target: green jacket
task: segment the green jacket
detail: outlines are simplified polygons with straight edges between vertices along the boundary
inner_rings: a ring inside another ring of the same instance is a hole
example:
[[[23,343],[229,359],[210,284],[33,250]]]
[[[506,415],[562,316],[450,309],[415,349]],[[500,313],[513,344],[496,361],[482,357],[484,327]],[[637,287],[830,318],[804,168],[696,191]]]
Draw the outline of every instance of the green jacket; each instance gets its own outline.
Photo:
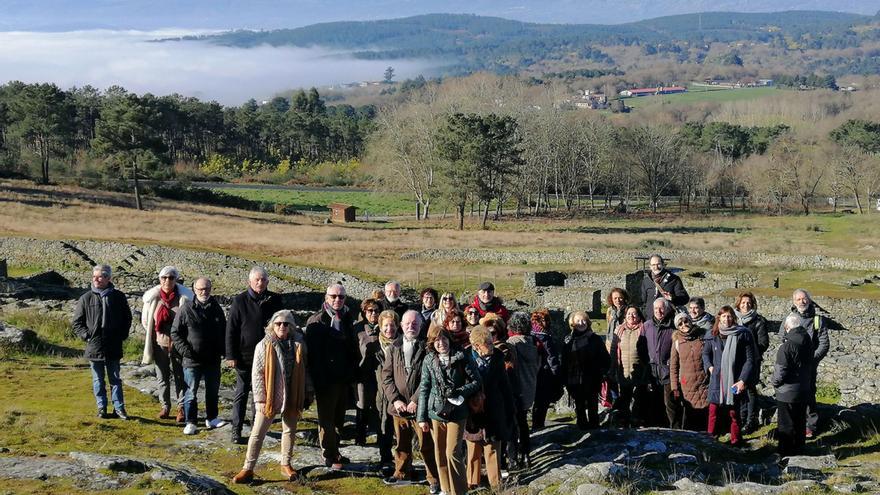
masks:
[[[469,413],[467,400],[481,389],[482,383],[478,370],[466,351],[456,350],[450,357],[449,367],[442,367],[437,353],[431,351],[424,359],[421,378],[417,416],[418,422],[427,422],[431,419],[443,422],[456,422],[466,419]],[[441,418],[437,413],[442,410],[446,398],[460,396],[466,400],[460,405],[455,407],[450,418],[446,419]]]

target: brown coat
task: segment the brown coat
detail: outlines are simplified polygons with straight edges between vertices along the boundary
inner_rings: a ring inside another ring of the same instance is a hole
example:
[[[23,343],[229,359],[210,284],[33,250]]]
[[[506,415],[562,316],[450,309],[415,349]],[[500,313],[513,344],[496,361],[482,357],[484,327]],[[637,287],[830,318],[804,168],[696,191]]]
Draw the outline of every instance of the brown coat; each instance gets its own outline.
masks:
[[[694,408],[699,409],[708,407],[709,374],[703,368],[702,357],[703,339],[699,337],[688,341],[677,330],[672,337],[673,342],[670,359],[670,384],[678,387],[684,400]]]
[[[410,373],[406,373],[403,343],[403,337],[398,337],[390,347],[389,355],[385,357],[381,370],[381,381],[379,385],[387,401],[387,412],[393,416],[401,417],[393,405],[396,400],[400,400],[407,404],[411,402],[419,403],[419,389],[423,364],[426,352],[426,342],[421,339],[417,339],[414,344],[415,348],[412,359]]]

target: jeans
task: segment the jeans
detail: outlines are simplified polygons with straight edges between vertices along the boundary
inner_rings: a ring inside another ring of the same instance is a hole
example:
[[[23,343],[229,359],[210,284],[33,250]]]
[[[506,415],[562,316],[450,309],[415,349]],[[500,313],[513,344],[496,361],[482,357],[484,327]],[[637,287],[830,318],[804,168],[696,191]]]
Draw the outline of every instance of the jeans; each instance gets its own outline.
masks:
[[[111,389],[111,395],[115,411],[124,409],[124,400],[122,382],[120,375],[120,360],[109,360],[107,361],[89,361],[92,378],[93,391],[98,409],[102,410],[106,410],[107,404],[107,397],[104,379],[106,373]]]
[[[218,415],[218,401],[220,381],[220,364],[203,366],[193,367],[186,367],[182,370],[187,387],[183,399],[183,404],[185,415],[185,421],[188,423],[196,423],[198,416],[198,404],[197,397],[199,382],[204,378],[205,386],[205,401],[206,419],[211,420],[215,419]]]

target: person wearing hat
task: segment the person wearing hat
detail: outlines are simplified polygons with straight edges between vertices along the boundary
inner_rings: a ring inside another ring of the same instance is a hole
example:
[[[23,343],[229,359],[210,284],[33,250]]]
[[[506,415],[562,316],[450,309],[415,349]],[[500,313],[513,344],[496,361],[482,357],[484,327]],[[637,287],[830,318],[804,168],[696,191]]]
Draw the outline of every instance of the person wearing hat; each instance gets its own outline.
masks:
[[[299,476],[290,464],[292,456],[297,423],[304,409],[308,408],[313,396],[313,389],[307,369],[307,347],[302,333],[296,324],[293,313],[289,310],[282,310],[273,314],[265,330],[265,337],[255,346],[252,369],[252,389],[257,412],[248,442],[245,461],[242,470],[231,480],[237,484],[253,481],[254,472],[265,437],[273,422],[274,417],[280,414],[282,422],[281,445],[281,474],[290,482]]]
[[[495,286],[489,281],[481,283],[470,307],[477,308],[480,318],[484,317],[488,313],[494,313],[501,317],[506,322],[510,316],[509,310],[503,305],[503,301],[499,298],[495,296]]]
[[[173,378],[175,391],[175,403],[177,407],[176,421],[184,424],[185,416],[183,405],[183,399],[187,385],[184,378],[181,354],[172,346],[171,329],[176,315],[184,304],[192,300],[194,296],[191,290],[179,283],[180,276],[177,268],[173,266],[165,266],[159,272],[159,284],[146,291],[143,296],[143,308],[141,318],[146,334],[142,364],[155,363],[157,377],[159,384],[159,396],[161,407],[158,417],[163,420],[169,418],[171,409],[171,382]]]

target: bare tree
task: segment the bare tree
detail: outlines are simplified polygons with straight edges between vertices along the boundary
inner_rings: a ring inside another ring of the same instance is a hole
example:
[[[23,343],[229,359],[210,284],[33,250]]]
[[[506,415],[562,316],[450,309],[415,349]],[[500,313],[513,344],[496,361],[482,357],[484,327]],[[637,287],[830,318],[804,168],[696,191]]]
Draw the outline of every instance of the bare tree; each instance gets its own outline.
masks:
[[[833,170],[833,177],[832,182],[838,185],[843,190],[852,195],[859,214],[863,214],[862,199],[862,190],[869,199],[880,178],[880,174],[876,158],[864,152],[856,146],[848,145],[844,146],[835,146],[829,150],[828,158]]]
[[[648,195],[652,212],[656,213],[661,195],[677,180],[685,152],[677,133],[655,126],[643,125],[627,129],[623,136],[629,163],[633,168],[644,190]]]

